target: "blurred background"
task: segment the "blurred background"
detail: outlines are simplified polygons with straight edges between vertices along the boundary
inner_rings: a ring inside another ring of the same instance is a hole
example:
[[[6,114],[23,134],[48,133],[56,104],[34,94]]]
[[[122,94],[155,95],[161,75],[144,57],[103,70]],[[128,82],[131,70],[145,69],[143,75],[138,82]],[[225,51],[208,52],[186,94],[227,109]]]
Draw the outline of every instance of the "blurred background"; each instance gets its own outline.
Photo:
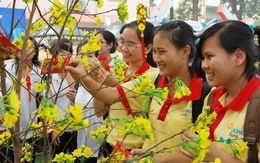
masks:
[[[260,25],[260,5],[259,0],[127,0],[130,21],[136,19],[136,7],[138,3],[144,3],[147,7],[147,18],[156,26],[174,19],[179,19],[187,21],[192,26],[195,31],[200,31],[202,30],[211,24],[227,19],[236,19],[241,20],[253,26]],[[82,9],[73,10],[73,16],[79,21],[77,28],[74,33],[73,38],[75,45],[79,41],[83,39],[82,34],[84,37],[84,32],[88,31],[108,29],[116,35],[116,37],[120,37],[119,30],[122,25],[118,18],[116,11],[104,12],[116,7],[124,0],[104,0],[104,4],[102,8],[96,8],[97,4],[95,1],[79,0],[82,7]],[[0,32],[7,36],[10,32],[12,12],[13,6],[15,10],[14,16],[16,27],[13,32],[12,37],[14,39],[19,32],[24,31],[29,15],[28,7],[21,1],[17,1],[15,7],[12,5],[13,1],[11,0],[0,0]],[[52,1],[48,0],[40,1],[38,1],[41,13],[47,18],[49,17],[48,8],[52,5]],[[56,39],[54,31],[43,32],[37,35],[40,37],[44,34],[46,35],[46,39],[50,41]],[[92,17],[88,16],[88,14],[99,14],[100,12],[102,20],[100,26],[96,26],[95,21]],[[65,4],[69,4],[74,0],[59,0]],[[34,21],[40,18],[40,16],[37,11],[34,17]],[[87,6],[85,12],[83,13],[84,6]],[[66,29],[63,34],[66,38]]]

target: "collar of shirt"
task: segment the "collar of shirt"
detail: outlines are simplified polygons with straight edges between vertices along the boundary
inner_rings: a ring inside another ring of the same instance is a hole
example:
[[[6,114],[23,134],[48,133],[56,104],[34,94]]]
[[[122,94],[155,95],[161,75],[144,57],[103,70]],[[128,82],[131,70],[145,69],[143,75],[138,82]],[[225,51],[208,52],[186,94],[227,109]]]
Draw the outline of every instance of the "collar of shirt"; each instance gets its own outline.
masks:
[[[220,101],[220,97],[221,99],[226,92],[226,90],[224,87],[216,88],[218,89],[213,92],[213,102],[211,105],[211,107],[217,114],[215,121],[210,125],[210,134],[209,139],[215,140],[214,139],[214,132],[217,127],[220,123],[224,117],[226,112],[228,109],[236,111],[241,111],[246,103],[251,97],[254,92],[259,88],[260,84],[260,79],[255,76],[253,76],[249,82],[247,84],[240,92],[236,98],[231,102],[225,106],[222,105]]]
[[[185,100],[188,101],[194,101],[198,100],[201,96],[202,90],[202,86],[203,82],[202,79],[197,77],[197,75],[194,75],[194,76],[188,87],[190,88],[191,94],[188,96],[184,96],[179,99],[171,99],[171,96],[170,98],[168,93],[168,98],[164,103],[158,115],[157,119],[163,121],[165,120],[166,116],[171,105],[171,104],[176,103],[178,103]],[[158,83],[158,87],[162,88],[167,86],[167,79],[165,75],[164,77],[162,77]]]
[[[184,96],[179,99],[173,99],[174,101],[178,103],[184,100],[193,100],[191,101],[198,100],[201,96],[202,90],[202,86],[203,82],[201,78],[197,77],[197,75],[194,75],[194,76],[190,83],[188,87],[191,92],[192,93],[188,96]],[[167,77],[165,76],[161,78],[157,85],[157,87],[162,88],[166,87],[167,85]],[[172,99],[168,96],[168,99],[166,100],[168,100]]]
[[[210,106],[218,113],[224,111],[225,111],[228,109],[234,110],[235,111],[239,111],[243,108],[246,103],[250,98],[255,91],[259,88],[260,83],[260,79],[259,79],[255,76],[253,76],[249,82],[247,84],[240,92],[236,98],[231,102],[225,106],[222,106],[218,99],[225,93],[226,93],[226,89],[223,87],[218,88],[217,90],[213,92],[213,99],[214,101],[212,105]]]
[[[141,75],[145,72],[150,68],[150,65],[149,64],[145,62],[136,72],[133,73],[138,76],[134,76],[134,78],[135,78],[140,75]],[[130,81],[131,79],[131,77],[127,77],[124,82],[124,83]]]

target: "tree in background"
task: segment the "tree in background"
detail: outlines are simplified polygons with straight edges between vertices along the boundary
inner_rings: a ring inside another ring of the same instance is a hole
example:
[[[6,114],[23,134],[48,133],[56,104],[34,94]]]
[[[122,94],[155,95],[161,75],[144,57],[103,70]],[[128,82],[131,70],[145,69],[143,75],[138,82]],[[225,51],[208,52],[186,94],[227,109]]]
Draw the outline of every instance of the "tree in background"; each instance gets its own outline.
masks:
[[[193,19],[193,7],[192,9],[193,4],[193,0],[180,0],[178,4],[178,6],[174,11],[174,19],[178,19],[185,20]]]
[[[150,3],[150,7],[156,6],[157,1],[155,0],[150,0],[149,5]]]
[[[199,0],[180,0],[178,3],[178,7],[174,9],[174,19],[189,20],[198,20],[198,18],[200,15],[200,9],[198,7]]]
[[[198,20],[199,14],[199,10],[198,6],[199,0],[193,0],[193,20],[199,21]]]
[[[259,0],[221,0],[220,2],[221,4],[225,4],[231,11],[234,14],[236,14],[238,19],[240,20],[244,18],[250,18],[250,17],[254,19],[256,25],[260,23],[260,5]]]

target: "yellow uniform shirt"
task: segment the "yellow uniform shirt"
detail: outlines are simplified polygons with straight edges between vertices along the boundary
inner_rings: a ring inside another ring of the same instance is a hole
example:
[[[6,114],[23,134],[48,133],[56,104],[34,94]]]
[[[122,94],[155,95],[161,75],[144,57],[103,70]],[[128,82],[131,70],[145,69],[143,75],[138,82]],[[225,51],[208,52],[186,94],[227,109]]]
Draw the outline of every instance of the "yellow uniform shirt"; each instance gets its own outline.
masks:
[[[210,134],[209,139],[213,140],[213,144],[223,151],[225,151],[233,156],[233,149],[234,145],[239,146],[243,143],[244,131],[244,122],[246,115],[247,107],[248,109],[249,100],[255,90],[259,88],[260,81],[254,76],[248,83],[241,91],[238,95],[233,101],[226,105],[225,103],[227,95],[225,88],[221,87],[212,92],[212,96],[214,101],[211,106],[217,114],[216,120],[210,125]],[[241,151],[241,155],[240,160],[247,162],[248,158],[248,149]],[[232,139],[233,143],[227,142],[228,139]],[[260,161],[260,152],[258,149],[258,157]],[[207,105],[206,101],[203,105]],[[259,143],[258,148],[259,150]]]
[[[166,102],[164,103],[155,97],[153,99],[150,106],[149,117],[153,128],[154,140],[146,139],[142,149],[148,149],[152,148],[152,151],[160,153],[157,154],[164,155],[170,154],[180,153],[179,146],[178,148],[178,143],[182,141],[181,134],[179,134],[183,129],[192,123],[192,101],[197,100],[201,97],[202,85],[202,80],[195,75],[188,87],[190,88],[191,94],[190,96],[186,96],[178,100],[174,100],[177,101],[165,106]],[[162,109],[164,105],[167,109],[169,106],[169,109],[167,112],[162,114]],[[163,78],[159,81],[159,85],[162,79],[163,81]],[[160,101],[160,104],[156,101]],[[159,118],[163,116],[165,118]]]
[[[141,112],[141,107],[143,102],[146,97],[136,96],[136,94],[131,91],[134,87],[133,83],[130,81],[123,84],[122,85],[123,90],[130,105],[131,111],[132,109],[133,114],[129,115],[127,115],[127,111],[125,107],[122,102],[118,102],[110,106],[108,123],[108,127],[110,127],[111,131],[107,137],[107,141],[111,146],[115,146],[116,142],[118,141],[122,143],[127,149],[131,149],[138,148],[142,147],[144,140],[145,139],[132,135],[128,135],[125,139],[124,137],[119,135],[118,129],[121,125],[118,121],[114,120],[109,120],[110,118],[121,117],[125,117],[129,119],[133,119],[133,116]],[[149,74],[150,81],[151,79],[154,84],[154,82],[159,73],[157,68],[153,68],[151,67],[143,74]]]

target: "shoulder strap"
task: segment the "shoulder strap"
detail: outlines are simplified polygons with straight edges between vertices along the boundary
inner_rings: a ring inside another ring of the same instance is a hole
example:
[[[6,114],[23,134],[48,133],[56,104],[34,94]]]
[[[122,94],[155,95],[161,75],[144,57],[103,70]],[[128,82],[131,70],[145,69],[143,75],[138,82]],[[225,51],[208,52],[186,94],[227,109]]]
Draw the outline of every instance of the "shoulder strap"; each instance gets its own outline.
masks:
[[[158,83],[159,82],[162,77],[163,76],[158,75],[156,78],[154,84],[156,88]]]
[[[192,119],[193,123],[195,122],[199,114],[201,114],[203,106],[204,100],[205,97],[207,96],[211,89],[212,88],[208,86],[207,82],[203,81],[202,90],[201,96],[199,100],[193,101],[192,106]]]
[[[246,141],[248,142],[247,146],[249,147],[248,160],[249,163],[254,163],[258,162],[258,155],[257,142],[259,142],[260,140],[260,128],[259,130],[260,124],[260,88],[258,88],[250,99],[245,119],[244,126],[244,141]]]

